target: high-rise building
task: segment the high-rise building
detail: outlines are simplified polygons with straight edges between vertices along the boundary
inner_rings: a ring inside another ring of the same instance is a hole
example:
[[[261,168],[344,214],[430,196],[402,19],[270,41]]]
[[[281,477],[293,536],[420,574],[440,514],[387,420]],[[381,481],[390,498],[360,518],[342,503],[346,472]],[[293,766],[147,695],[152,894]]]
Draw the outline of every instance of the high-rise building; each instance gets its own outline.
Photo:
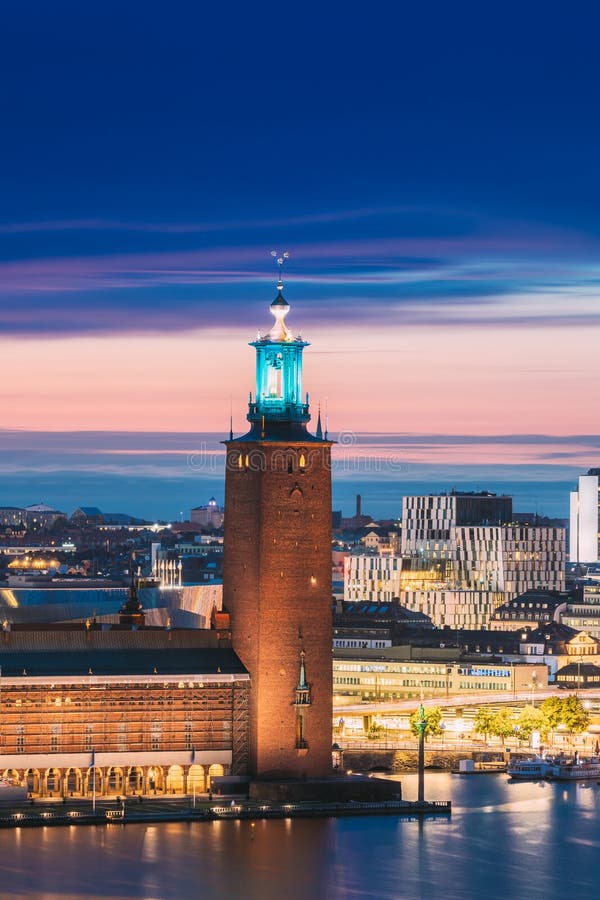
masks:
[[[577,490],[570,493],[570,529],[569,554],[571,562],[591,563],[600,562],[600,468],[592,468],[584,475],[579,476]]]
[[[284,320],[289,310],[279,281],[277,296],[269,308],[275,319],[272,329],[251,343],[256,352],[256,394],[250,397],[248,419],[251,428],[243,437],[227,440],[224,540],[224,568],[223,605],[230,614],[233,646],[251,675],[249,765],[254,776],[323,776],[331,771],[332,674],[331,543],[331,444],[318,421],[315,435],[306,430],[310,418],[308,396],[302,397],[302,354],[307,342],[292,333]]]
[[[497,497],[489,492],[404,497],[403,501],[402,546],[403,563],[399,599],[405,607],[428,614],[436,625],[472,628],[487,627],[498,606],[526,591],[535,589],[562,590],[564,586],[565,551],[565,530],[557,527],[516,525],[511,523],[512,501],[510,497]]]
[[[435,541],[439,544],[450,539],[452,529],[458,526],[487,526],[502,525],[512,521],[512,498],[508,496],[497,496],[490,492],[461,492],[453,491],[446,494],[422,496],[404,496],[403,501],[402,528],[402,551],[406,556],[421,552],[423,541]]]

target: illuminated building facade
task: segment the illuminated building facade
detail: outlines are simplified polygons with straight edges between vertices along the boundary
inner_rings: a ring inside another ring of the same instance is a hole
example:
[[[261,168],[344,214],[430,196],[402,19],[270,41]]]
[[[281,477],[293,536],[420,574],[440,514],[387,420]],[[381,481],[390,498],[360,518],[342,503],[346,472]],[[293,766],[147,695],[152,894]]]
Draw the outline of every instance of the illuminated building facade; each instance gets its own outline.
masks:
[[[570,528],[569,557],[571,562],[592,563],[600,561],[600,468],[589,469],[586,475],[579,476],[577,490],[570,493]]]
[[[401,604],[431,616],[435,625],[465,628],[487,627],[497,607],[524,592],[537,589],[563,590],[566,550],[564,529],[555,527],[514,525],[502,517],[512,515],[512,500],[485,492],[477,494],[457,494],[405,497],[403,504],[402,553],[418,583],[420,570],[431,575],[428,583],[408,585],[403,577]]]
[[[302,396],[302,352],[308,343],[290,331],[284,320],[289,310],[279,281],[277,296],[270,308],[275,320],[272,328],[251,343],[256,352],[256,393],[250,396],[248,418],[251,428],[245,436],[227,441],[224,543],[223,607],[230,613],[233,647],[251,675],[249,760],[251,773],[257,776],[322,776],[331,772],[332,673],[331,668],[332,624],[331,597],[331,496],[330,441],[323,435],[319,418],[315,435],[306,430],[310,416],[308,398]]]
[[[392,555],[352,555],[344,558],[344,600],[352,602],[371,601],[377,603],[388,602],[400,596],[402,561],[401,557]]]
[[[207,505],[193,508],[190,513],[190,521],[195,524],[205,528],[218,529],[222,527],[224,519],[224,508],[219,506],[215,498],[211,497]]]
[[[247,760],[249,675],[237,657],[216,632],[128,627],[63,626],[37,630],[16,628],[0,632],[0,775],[25,784],[34,796],[91,796],[95,780],[97,796],[200,793],[209,789],[212,776],[246,772]],[[125,618],[137,618],[130,610]]]
[[[370,651],[335,650],[333,667],[336,701],[346,696],[367,701],[386,701],[422,697],[444,696],[490,692],[490,697],[527,690],[534,683],[540,688],[548,686],[548,668],[543,661],[533,664],[505,661],[499,658],[480,660],[443,658],[439,651],[427,658],[425,649],[421,659],[410,659],[410,648],[393,647],[388,650]],[[404,653],[406,658],[399,658]]]
[[[531,590],[508,601],[496,609],[490,623],[490,630],[504,631],[509,630],[516,631],[526,629],[534,629],[543,624],[554,621],[564,621],[561,614],[566,611],[569,598],[567,593]]]
[[[560,621],[564,624],[579,631],[584,631],[596,638],[600,638],[600,583],[596,581],[591,581],[584,584],[581,590],[573,592],[560,616]]]
[[[0,526],[18,527],[24,524],[27,518],[25,509],[17,507],[8,506],[6,507],[0,507]]]

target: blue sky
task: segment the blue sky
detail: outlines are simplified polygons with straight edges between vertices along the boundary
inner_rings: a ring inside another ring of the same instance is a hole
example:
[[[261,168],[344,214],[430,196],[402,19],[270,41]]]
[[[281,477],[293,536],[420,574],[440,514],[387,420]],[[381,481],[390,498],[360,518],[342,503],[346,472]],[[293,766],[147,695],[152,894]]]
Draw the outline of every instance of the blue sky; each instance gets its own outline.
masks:
[[[591,4],[377,4],[355,10],[339,5],[209,7],[190,3],[59,3],[23,2],[4,10],[0,46],[0,353],[11,376],[0,388],[1,428],[25,431],[219,431],[232,404],[237,428],[243,427],[244,400],[251,385],[252,358],[244,343],[265,323],[274,277],[268,250],[286,247],[292,253],[286,279],[295,325],[311,336],[306,371],[312,398],[328,399],[333,429],[419,435],[536,435],[565,437],[595,434],[600,283],[599,154],[597,12]],[[569,446],[570,473],[595,461],[595,447],[585,446],[578,457]],[[477,464],[472,444],[462,460],[452,448],[440,466]],[[540,462],[513,452],[509,464],[522,467]],[[565,464],[562,457],[545,457],[542,465]]]

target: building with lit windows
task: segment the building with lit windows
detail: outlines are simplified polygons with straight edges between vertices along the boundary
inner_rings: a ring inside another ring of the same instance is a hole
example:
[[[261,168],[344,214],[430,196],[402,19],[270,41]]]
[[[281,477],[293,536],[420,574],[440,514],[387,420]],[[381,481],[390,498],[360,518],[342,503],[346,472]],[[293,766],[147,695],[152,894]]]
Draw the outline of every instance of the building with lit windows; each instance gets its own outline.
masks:
[[[26,524],[27,516],[24,508],[7,506],[5,507],[0,507],[0,526],[15,528]]]
[[[344,601],[357,602],[368,601],[376,603],[388,603],[400,596],[401,584],[402,558],[394,555],[363,555],[346,556],[344,560]]]
[[[247,772],[249,675],[226,639],[214,630],[167,629],[138,626],[139,611],[130,608],[124,617],[132,622],[115,626],[73,625],[7,629],[0,632],[0,774],[12,782],[25,783],[33,797],[90,797],[95,788],[97,796],[200,793],[209,789],[212,777]]]
[[[217,529],[222,527],[224,520],[224,508],[218,505],[217,500],[212,496],[207,505],[195,507],[190,511],[190,520],[193,524],[198,525],[204,528]]]
[[[433,648],[414,648],[405,646],[386,649],[356,651],[339,649],[334,651],[333,674],[334,692],[337,704],[345,697],[367,701],[381,701],[490,692],[491,696],[512,694],[530,689],[533,683],[540,688],[548,687],[548,668],[542,660],[536,663],[505,661],[500,657],[485,659],[462,656],[458,650],[437,650]]]
[[[574,629],[584,631],[596,638],[600,638],[600,582],[591,580],[585,582],[580,589],[573,592],[560,616],[560,622]]]
[[[498,497],[488,492],[463,494],[454,492],[449,494],[407,497],[403,498],[402,537],[403,572],[400,600],[404,606],[428,614],[436,625],[470,629],[488,626],[497,607],[529,589],[563,590],[566,554],[564,529],[550,526],[528,526],[511,524],[512,502],[509,497]]]
[[[598,639],[583,631],[576,631],[568,626],[557,622],[551,622],[532,631],[523,632],[519,648],[520,653],[527,657],[541,657],[548,667],[550,680],[554,682],[557,671],[568,665],[581,665],[585,663],[596,665],[600,664],[600,643]]]
[[[498,631],[531,629],[535,629],[543,624],[554,621],[563,621],[562,614],[567,610],[571,595],[567,592],[530,590],[506,602],[496,609],[490,621],[490,629]]]
[[[579,476],[577,490],[570,493],[570,514],[569,557],[571,562],[584,563],[594,563],[600,561],[600,468],[592,468],[584,475]]]
[[[133,583],[116,625],[91,621],[58,627],[11,627],[7,618],[0,636],[0,770],[11,781],[25,781],[31,794],[46,796],[70,796],[190,793],[209,788],[216,774],[293,779],[303,786],[310,777],[321,778],[332,774],[331,444],[318,416],[314,434],[306,428],[311,418],[308,397],[302,394],[302,352],[309,343],[291,332],[285,321],[289,308],[279,281],[277,295],[269,308],[275,320],[269,331],[251,342],[256,354],[256,393],[250,397],[247,434],[227,440],[222,609],[213,606],[210,629],[194,630],[146,627],[137,587]],[[81,507],[72,518],[86,526],[104,518],[98,508]],[[164,591],[181,592],[178,565]]]

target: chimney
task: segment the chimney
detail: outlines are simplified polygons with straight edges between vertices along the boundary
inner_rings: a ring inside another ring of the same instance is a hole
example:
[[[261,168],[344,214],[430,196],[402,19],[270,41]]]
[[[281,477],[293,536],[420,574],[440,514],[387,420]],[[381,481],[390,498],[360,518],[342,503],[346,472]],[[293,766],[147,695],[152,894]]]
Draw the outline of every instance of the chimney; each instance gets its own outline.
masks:
[[[357,493],[356,498],[356,517],[358,520],[361,516],[361,495]]]

